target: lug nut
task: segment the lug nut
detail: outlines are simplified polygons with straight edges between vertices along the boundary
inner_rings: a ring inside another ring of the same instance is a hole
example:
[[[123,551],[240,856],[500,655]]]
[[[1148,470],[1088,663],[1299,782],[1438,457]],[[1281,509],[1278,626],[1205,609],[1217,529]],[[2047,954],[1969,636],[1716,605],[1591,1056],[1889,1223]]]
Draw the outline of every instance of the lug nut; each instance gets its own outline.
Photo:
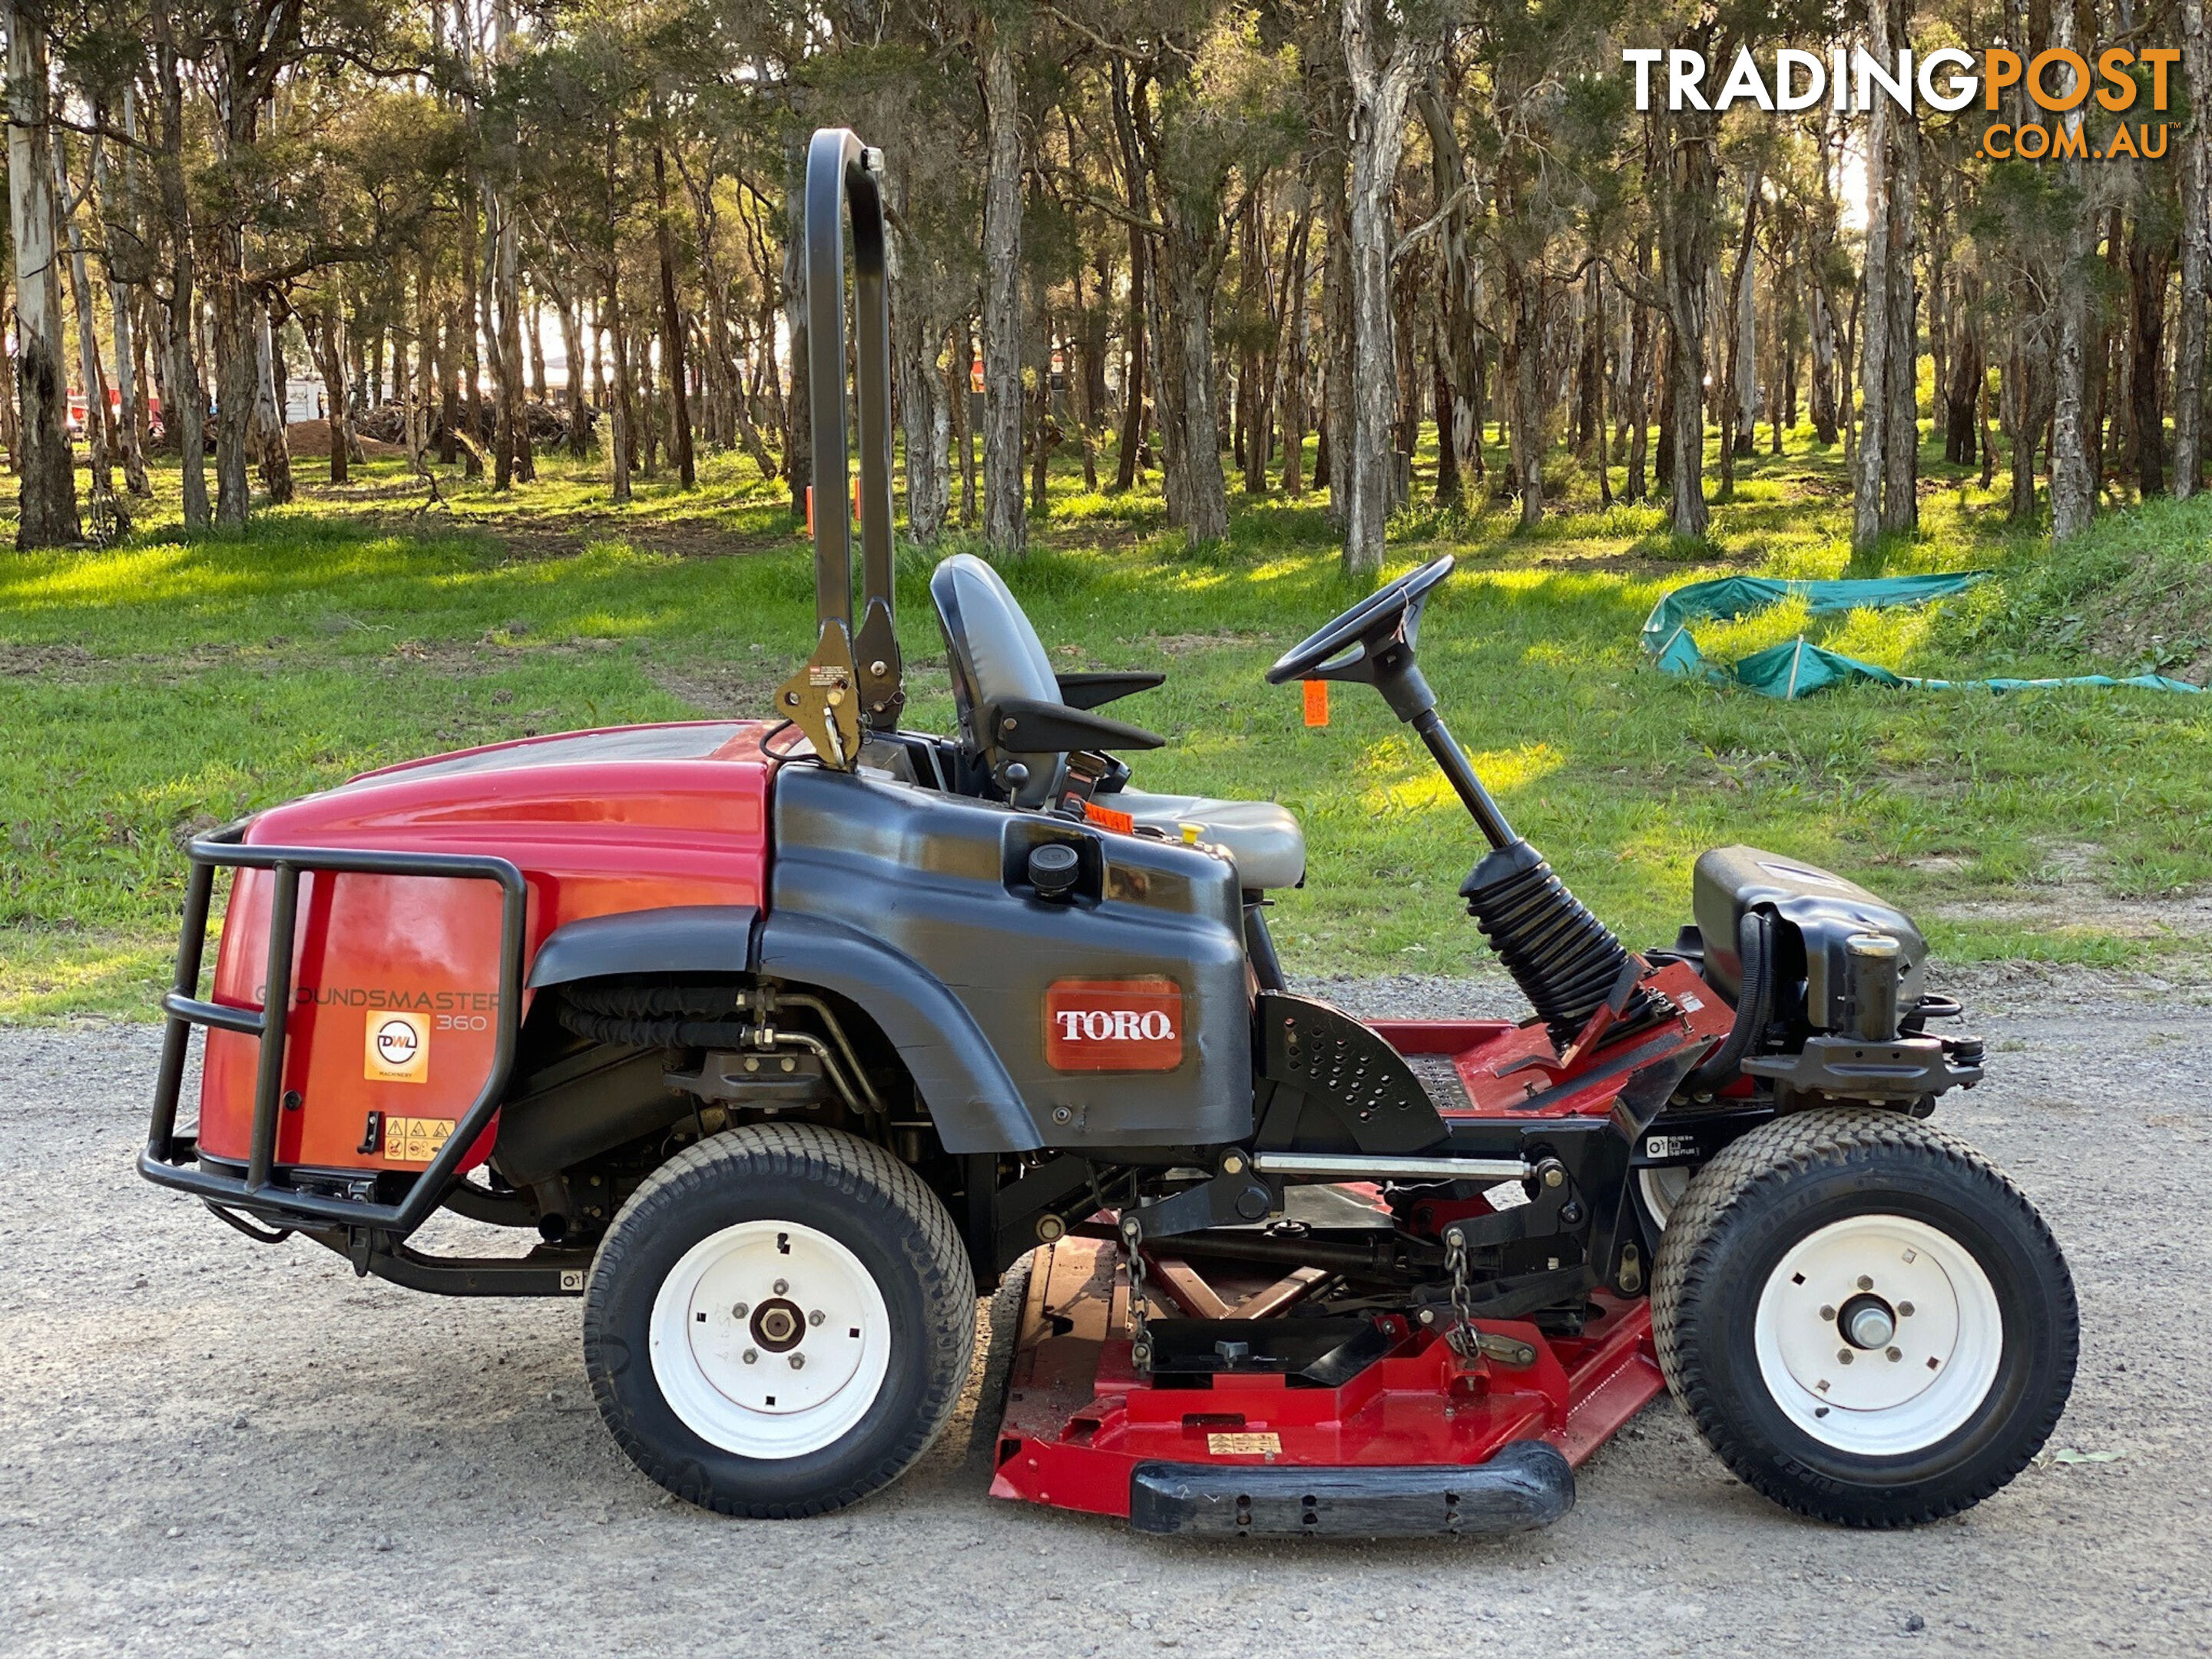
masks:
[[[1908,1317],[1913,1315],[1915,1310],[1913,1303],[1908,1301],[1898,1303],[1896,1310],[1897,1313],[1900,1317]]]
[[[810,1312],[807,1316],[807,1322],[810,1326],[819,1327],[824,1323],[825,1316],[822,1310],[817,1310]]]
[[[1893,1346],[1886,1350],[1886,1358],[1893,1363],[1901,1361],[1903,1356],[1900,1349]]]
[[[1851,1350],[1846,1348],[1838,1350],[1838,1363],[1848,1365],[1854,1363],[1855,1356]]]
[[[1869,1276],[1861,1275],[1856,1281],[1856,1287],[1863,1291],[1870,1291],[1873,1288],[1874,1282]]]
[[[757,1362],[759,1357],[757,1350],[752,1348],[747,1348],[742,1355],[743,1364],[752,1364]]]
[[[773,1293],[779,1297],[787,1293],[788,1285],[786,1280],[780,1279],[774,1282],[772,1288]]]
[[[1819,1318],[1824,1322],[1835,1320],[1838,1311],[1833,1305],[1823,1305],[1819,1311]]]
[[[738,1302],[732,1306],[731,1316],[734,1320],[744,1320],[750,1312],[750,1305],[744,1302]]]
[[[800,1352],[793,1352],[789,1357],[789,1364],[791,1368],[795,1370],[802,1369],[805,1362],[805,1356]]]

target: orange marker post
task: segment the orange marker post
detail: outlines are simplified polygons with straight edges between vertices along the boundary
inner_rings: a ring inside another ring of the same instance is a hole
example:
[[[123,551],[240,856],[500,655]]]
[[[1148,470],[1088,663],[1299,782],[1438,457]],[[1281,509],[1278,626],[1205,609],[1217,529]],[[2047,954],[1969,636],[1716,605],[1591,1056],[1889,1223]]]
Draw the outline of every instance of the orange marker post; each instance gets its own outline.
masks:
[[[1326,681],[1309,679],[1303,682],[1304,725],[1310,728],[1326,727],[1329,722],[1328,687]]]

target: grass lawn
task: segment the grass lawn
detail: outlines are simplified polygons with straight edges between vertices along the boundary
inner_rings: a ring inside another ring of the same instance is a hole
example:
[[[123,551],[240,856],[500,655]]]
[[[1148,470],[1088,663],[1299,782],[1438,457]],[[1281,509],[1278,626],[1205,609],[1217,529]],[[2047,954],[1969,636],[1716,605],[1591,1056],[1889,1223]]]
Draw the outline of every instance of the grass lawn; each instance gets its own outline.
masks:
[[[299,502],[261,514],[244,539],[185,542],[165,495],[130,543],[106,553],[0,555],[0,1020],[151,1012],[167,969],[187,834],[377,765],[428,751],[570,726],[765,710],[767,695],[811,643],[811,562],[780,495],[743,459],[714,457],[690,495],[653,480],[618,511],[595,469],[554,459],[511,497],[451,483],[452,508],[415,514],[422,488],[386,462],[335,490],[304,460]],[[1594,481],[1559,459],[1569,510],[1524,534],[1510,503],[1405,514],[1392,532],[1398,560],[1455,552],[1462,569],[1429,608],[1422,657],[1449,720],[1515,823],[1631,943],[1662,943],[1687,915],[1689,866],[1705,847],[1745,839],[1832,866],[1915,908],[1942,955],[2142,964],[2196,957],[2197,940],[2160,924],[2152,903],[2212,877],[2212,698],[2080,691],[2010,695],[1846,690],[1792,705],[1661,677],[1641,659],[1637,629],[1661,592],[1715,574],[1851,574],[1841,458],[1800,431],[1784,456],[1748,460],[1707,544],[1675,545],[1656,507],[1596,510]],[[1171,736],[1170,747],[1136,761],[1145,787],[1281,799],[1304,817],[1311,850],[1310,887],[1283,896],[1274,921],[1291,972],[1466,972],[1487,959],[1455,895],[1478,840],[1425,755],[1372,694],[1338,686],[1329,727],[1305,729],[1297,690],[1261,683],[1269,660],[1353,599],[1319,501],[1237,496],[1230,541],[1194,554],[1167,530],[1156,487],[1117,498],[1090,493],[1063,457],[1030,556],[1006,574],[1066,667],[1164,667],[1167,686],[1113,710]],[[1929,452],[1921,535],[1887,551],[1884,572],[2000,567],[2005,578],[1936,613],[1861,613],[1813,626],[1787,611],[1698,633],[1709,656],[1729,659],[1800,633],[1903,672],[1953,677],[2188,666],[2203,651],[2212,504],[2158,505],[2115,516],[2063,557],[2005,530],[2000,505]],[[913,724],[946,730],[951,707],[925,580],[935,555],[908,550],[900,570]]]

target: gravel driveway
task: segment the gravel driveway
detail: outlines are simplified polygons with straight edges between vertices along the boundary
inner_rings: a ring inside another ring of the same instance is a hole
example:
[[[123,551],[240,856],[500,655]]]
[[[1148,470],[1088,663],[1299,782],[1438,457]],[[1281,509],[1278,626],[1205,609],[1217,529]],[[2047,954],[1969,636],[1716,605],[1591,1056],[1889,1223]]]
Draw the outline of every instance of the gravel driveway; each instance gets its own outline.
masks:
[[[848,1513],[809,1522],[732,1522],[680,1506],[631,1470],[601,1429],[580,1370],[575,1304],[446,1301],[361,1279],[312,1244],[259,1248],[131,1173],[157,1041],[146,1027],[0,1030],[0,1164],[15,1172],[0,1234],[0,1653],[314,1656],[897,1653],[964,1655],[1582,1653],[1595,1654],[2212,1653],[2212,1480],[2200,1442],[2211,1407],[2212,1007],[2194,993],[2084,975],[1983,973],[1950,978],[1992,1045],[1992,1080],[1938,1115],[2002,1162],[2044,1208],[2071,1256],[2087,1327],[2075,1401],[2045,1462],[1966,1516],[1913,1533],[1856,1534],[1795,1521],[1728,1477],[1663,1396],[1582,1472],[1578,1508],[1547,1534],[1390,1544],[1152,1541],[1107,1522],[988,1499],[988,1431],[967,1408],[930,1458],[896,1489]],[[1411,981],[1346,990],[1367,1009],[1496,1006],[1498,988]]]

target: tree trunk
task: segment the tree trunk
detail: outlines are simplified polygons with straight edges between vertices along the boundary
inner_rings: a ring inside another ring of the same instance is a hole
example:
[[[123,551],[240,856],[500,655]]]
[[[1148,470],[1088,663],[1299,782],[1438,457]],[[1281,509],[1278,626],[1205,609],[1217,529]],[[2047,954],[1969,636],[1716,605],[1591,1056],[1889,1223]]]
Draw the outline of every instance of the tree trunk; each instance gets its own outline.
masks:
[[[54,186],[68,245],[70,293],[74,301],[80,382],[86,406],[84,427],[88,447],[89,495],[98,534],[107,539],[128,532],[128,512],[115,500],[112,437],[113,424],[108,409],[106,378],[100,354],[94,303],[82,232],[72,204],[63,146],[53,144]]]
[[[982,477],[984,539],[994,550],[1019,556],[1025,550],[1027,531],[1021,473],[1023,421],[1021,283],[1023,151],[1014,45],[997,23],[985,23],[981,53],[987,144],[982,246],[984,277],[983,335],[985,396]]]
[[[1352,319],[1350,441],[1332,461],[1346,491],[1344,567],[1352,575],[1372,577],[1382,570],[1395,471],[1392,447],[1395,359],[1391,277],[1397,227],[1392,204],[1411,95],[1440,49],[1437,39],[1419,26],[1404,22],[1387,57],[1378,57],[1378,11],[1374,0],[1342,0],[1340,34],[1349,85],[1349,270]]]
[[[2144,215],[2137,213],[2131,224],[2128,246],[2132,330],[2129,349],[2130,401],[2138,489],[2143,497],[2163,494],[2166,487],[2162,372],[2164,361],[2166,295],[2176,247],[2172,235],[2147,226]]]
[[[294,497],[284,388],[288,379],[269,302],[258,292],[252,295],[256,362],[255,422],[264,487],[271,504],[288,504]]]
[[[2179,11],[2186,84],[2198,90],[2179,155],[2181,202],[2179,331],[2174,368],[2174,495],[2184,500],[2197,493],[2202,478],[2208,266],[2212,266],[2212,232],[2208,232],[2208,213],[2212,213],[2212,130],[2203,106],[2203,89],[2212,87],[2212,43],[2208,43],[2203,0],[2183,0]]]
[[[2052,539],[2061,542],[2088,527],[2093,516],[2097,483],[2089,429],[2089,357],[2096,337],[2089,276],[2094,256],[2095,217],[2079,211],[2070,217],[2059,283],[2057,344],[2054,357],[2050,471]],[[2054,8],[2052,35],[2055,46],[2072,47],[2075,37],[2075,20],[2071,8]],[[2083,162],[2070,159],[2059,164],[2066,185],[2078,191],[2085,182]],[[2082,119],[2079,107],[2058,118],[2063,131],[2078,136]]]
[[[689,398],[684,325],[677,293],[673,235],[669,216],[665,161],[662,146],[657,140],[652,148],[655,210],[655,245],[659,272],[661,323],[661,368],[669,392],[671,414],[670,444],[681,488],[688,490],[696,487],[696,462]]]
[[[347,410],[347,389],[343,345],[343,311],[334,296],[325,298],[318,325],[311,331],[311,344],[314,347],[325,389],[325,417],[329,440],[329,479],[333,485],[348,483],[351,433]]]
[[[1670,331],[1662,472],[1670,485],[1670,529],[1679,538],[1704,538],[1711,519],[1703,493],[1703,404],[1715,202],[1717,188],[1717,117],[1705,112],[1686,111],[1654,118],[1659,186],[1653,195],[1658,234],[1658,263]],[[1683,36],[1683,46],[1711,46],[1711,25],[1701,23]]]
[[[1751,292],[1761,189],[1761,168],[1755,159],[1747,172],[1745,210],[1734,267],[1729,281],[1725,361],[1720,381],[1720,479],[1723,496],[1733,495],[1736,457],[1754,453],[1749,433],[1755,382],[1756,337]]]
[[[171,255],[168,304],[169,366],[162,412],[165,428],[178,435],[183,516],[188,534],[204,533],[211,523],[204,469],[204,399],[191,345],[197,305],[196,231],[182,163],[185,135],[181,72],[166,0],[156,0],[147,13],[155,40],[155,84],[160,95],[161,118],[155,165]]]
[[[1500,372],[1510,404],[1510,453],[1515,492],[1520,501],[1520,524],[1529,527],[1540,522],[1544,510],[1542,467],[1545,420],[1540,391],[1542,349],[1543,276],[1540,266],[1533,270],[1516,258],[1502,260],[1506,326],[1502,336]],[[1500,213],[1510,216],[1513,210],[1510,195],[1500,193]]]
[[[974,383],[976,358],[972,319],[964,315],[957,321],[951,371],[956,388],[951,401],[955,416],[953,423],[957,435],[961,485],[960,524],[965,529],[975,528],[980,519],[975,445],[973,418],[975,398]]]
[[[9,180],[15,281],[18,382],[20,397],[21,505],[16,544],[21,550],[72,544],[81,537],[67,418],[66,375],[62,347],[62,305],[54,235],[56,220],[48,125],[51,100],[45,12],[20,0],[5,0],[0,9],[8,40]]]

